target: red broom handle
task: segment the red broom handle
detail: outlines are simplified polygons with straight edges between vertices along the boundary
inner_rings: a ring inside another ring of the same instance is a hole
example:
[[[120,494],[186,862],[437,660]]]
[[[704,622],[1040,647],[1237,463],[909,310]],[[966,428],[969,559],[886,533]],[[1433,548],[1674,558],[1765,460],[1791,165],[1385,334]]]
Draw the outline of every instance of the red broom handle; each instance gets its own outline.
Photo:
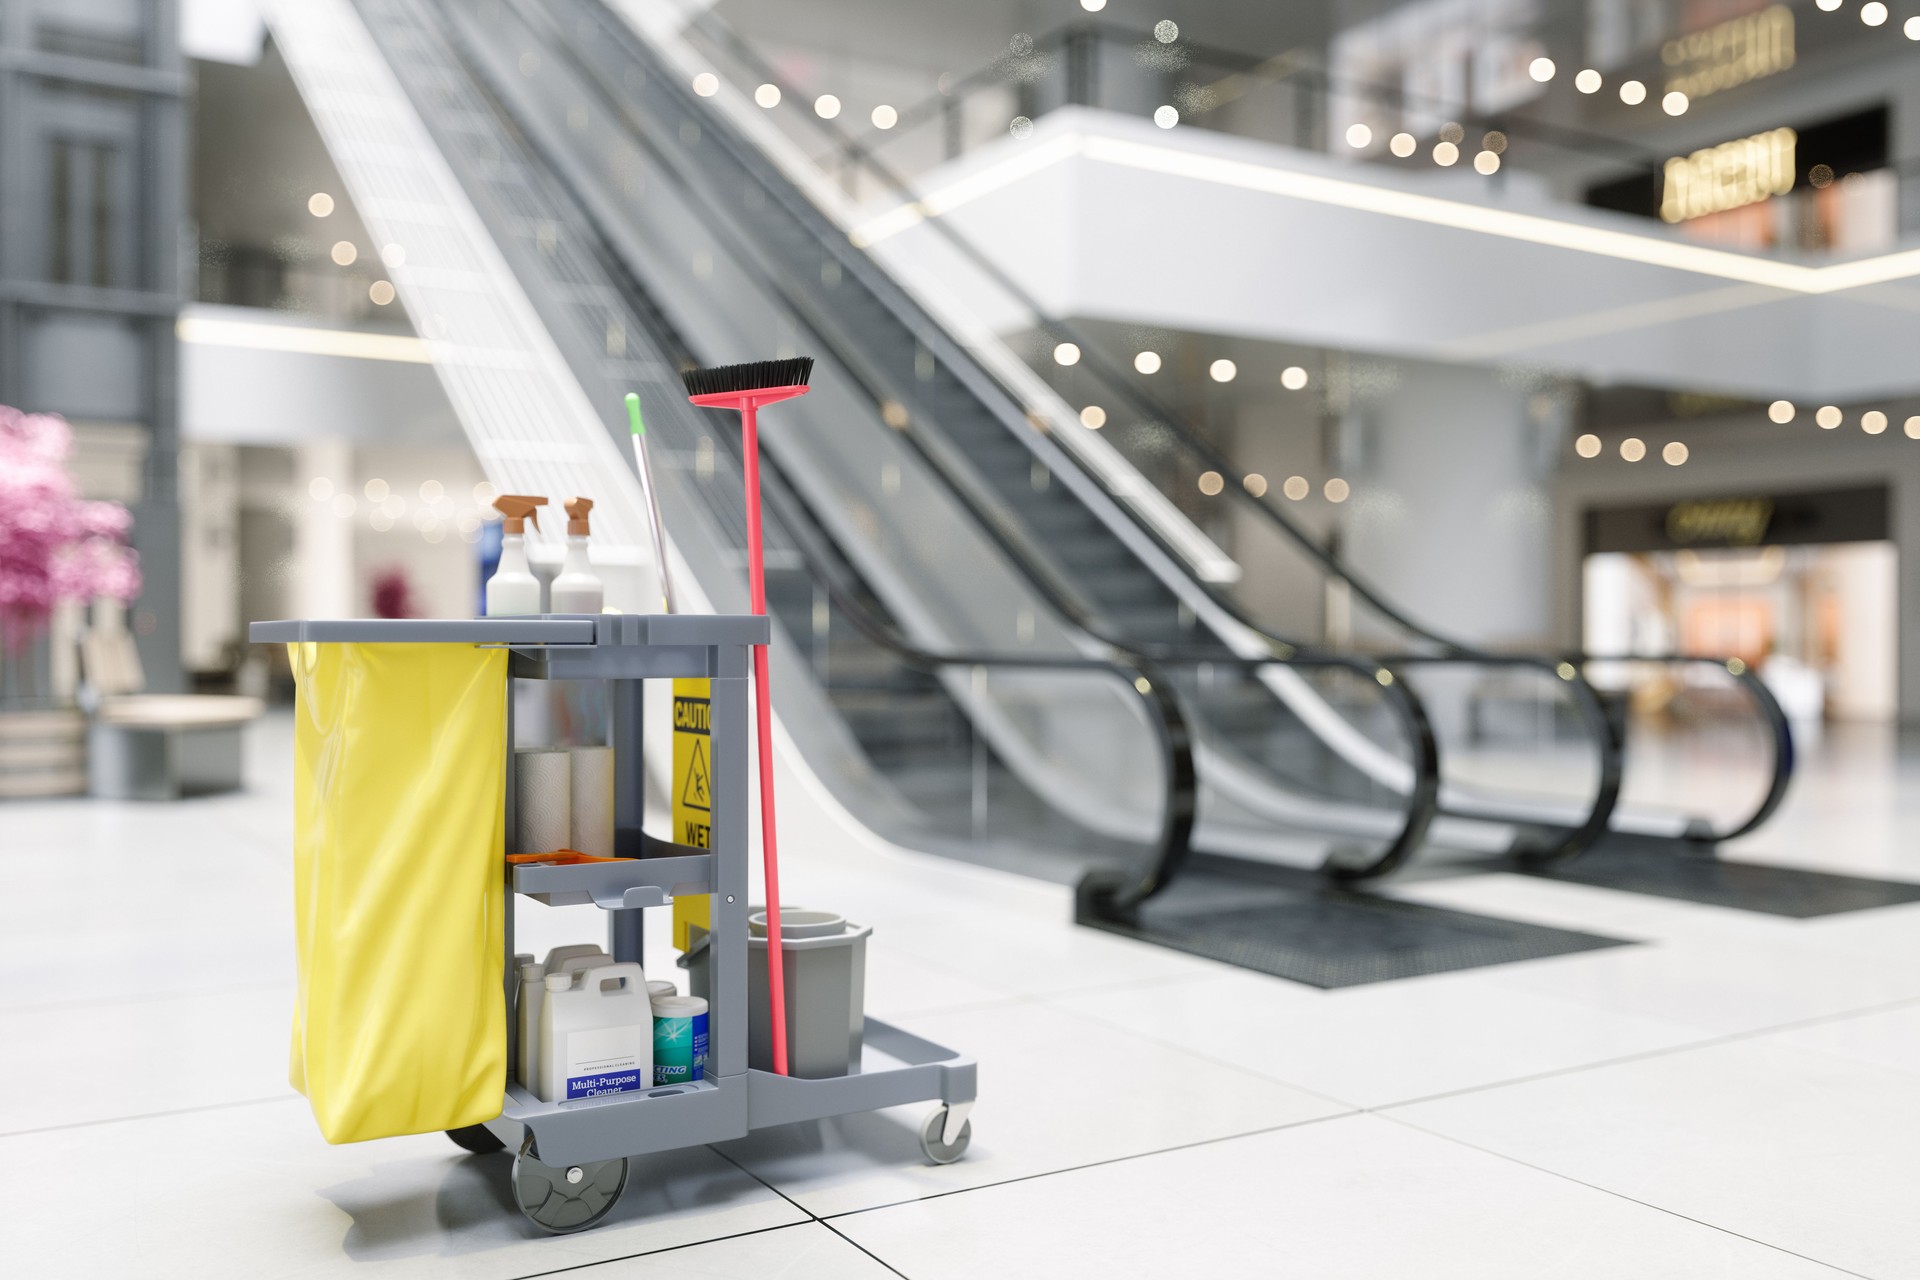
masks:
[[[753,646],[767,925],[767,965],[771,1019],[771,1042],[774,1073],[788,1075],[788,1055],[775,810],[768,659],[766,645]],[[764,617],[766,610],[757,433],[757,408],[750,399],[741,405],[744,446],[744,466],[751,611]]]

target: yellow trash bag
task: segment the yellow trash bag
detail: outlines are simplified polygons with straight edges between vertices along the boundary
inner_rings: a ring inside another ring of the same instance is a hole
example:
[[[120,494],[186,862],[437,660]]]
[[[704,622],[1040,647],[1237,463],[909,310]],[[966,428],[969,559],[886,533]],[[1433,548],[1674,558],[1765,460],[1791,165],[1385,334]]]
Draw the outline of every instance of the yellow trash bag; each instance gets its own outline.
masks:
[[[298,988],[291,1047],[290,1081],[306,1095],[326,1140],[336,1143],[463,1127],[500,1115],[507,1072],[504,988],[504,814],[507,653],[468,644],[290,644],[296,682],[295,893]]]

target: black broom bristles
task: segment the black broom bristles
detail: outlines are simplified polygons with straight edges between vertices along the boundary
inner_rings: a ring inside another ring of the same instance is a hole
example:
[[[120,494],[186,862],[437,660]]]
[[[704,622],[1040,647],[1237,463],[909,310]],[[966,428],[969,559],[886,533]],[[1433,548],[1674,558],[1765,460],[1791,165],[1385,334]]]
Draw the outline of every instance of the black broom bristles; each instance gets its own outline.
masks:
[[[683,381],[689,396],[715,395],[769,388],[807,385],[815,361],[811,356],[762,361],[687,370],[682,373]]]

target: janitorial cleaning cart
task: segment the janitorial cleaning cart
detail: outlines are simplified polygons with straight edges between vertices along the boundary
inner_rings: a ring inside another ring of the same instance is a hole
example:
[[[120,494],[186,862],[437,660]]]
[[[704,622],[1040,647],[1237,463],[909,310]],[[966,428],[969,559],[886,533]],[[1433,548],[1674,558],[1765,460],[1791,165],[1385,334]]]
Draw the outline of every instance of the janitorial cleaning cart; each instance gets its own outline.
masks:
[[[301,970],[291,1066],[331,1142],[443,1129],[470,1151],[512,1150],[512,1195],[531,1222],[556,1233],[592,1227],[614,1208],[635,1155],[734,1139],[761,1128],[932,1101],[919,1135],[926,1158],[944,1164],[965,1152],[977,1073],[970,1058],[874,1019],[835,1012],[852,1041],[845,1073],[807,1079],[750,1066],[751,958],[748,803],[750,650],[769,641],[765,616],[596,614],[448,620],[346,620],[255,622],[252,640],[288,644],[298,683],[296,893]],[[609,962],[616,968],[642,962],[645,911],[710,894],[710,925],[697,956],[711,1027],[704,1070],[698,1077],[544,1101],[516,1078],[514,902],[521,896],[554,906],[591,903],[607,913]],[[611,713],[612,853],[512,846],[530,826],[515,806],[539,801],[515,774],[512,680],[604,681]],[[706,847],[674,843],[643,831],[643,682],[677,678],[709,680]],[[789,986],[785,1020],[790,1031],[810,1016],[807,991]],[[806,948],[815,913],[791,913],[789,948]]]

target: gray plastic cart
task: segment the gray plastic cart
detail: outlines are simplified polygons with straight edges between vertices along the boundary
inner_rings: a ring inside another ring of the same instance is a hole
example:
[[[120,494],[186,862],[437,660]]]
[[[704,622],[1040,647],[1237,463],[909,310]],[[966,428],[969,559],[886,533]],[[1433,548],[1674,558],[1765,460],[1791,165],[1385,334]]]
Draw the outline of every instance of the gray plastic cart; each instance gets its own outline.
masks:
[[[514,1150],[512,1191],[528,1219],[552,1233],[583,1230],[604,1219],[625,1187],[630,1156],[740,1138],[752,1130],[920,1102],[937,1102],[919,1130],[922,1150],[935,1164],[956,1161],[969,1145],[977,1073],[972,1059],[872,1018],[865,1019],[864,1056],[856,1073],[822,1080],[782,1077],[748,1067],[748,648],[769,641],[766,618],[737,615],[548,615],[472,620],[366,620],[254,622],[249,633],[254,642],[456,643],[510,648],[513,679],[601,679],[609,684],[616,763],[616,863],[512,866],[506,914],[506,994],[514,991],[514,895],[556,905],[593,903],[608,913],[611,952],[617,961],[643,961],[643,912],[682,895],[711,894],[709,1054],[701,1081],[547,1104],[509,1080],[500,1117],[449,1135],[468,1151]],[[643,833],[643,680],[678,677],[711,678],[712,844],[707,850],[674,844]],[[513,751],[507,751],[505,830],[514,831]]]

